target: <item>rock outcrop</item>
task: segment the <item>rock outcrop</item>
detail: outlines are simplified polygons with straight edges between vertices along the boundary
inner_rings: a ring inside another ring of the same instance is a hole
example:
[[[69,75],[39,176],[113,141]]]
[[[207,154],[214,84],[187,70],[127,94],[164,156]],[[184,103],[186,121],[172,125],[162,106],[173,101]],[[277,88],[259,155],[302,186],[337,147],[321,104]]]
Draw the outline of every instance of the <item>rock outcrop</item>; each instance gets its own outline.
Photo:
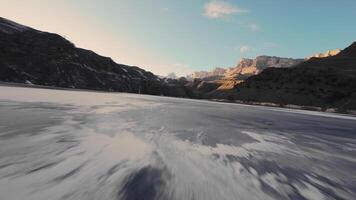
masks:
[[[324,53],[318,53],[306,58],[308,60],[312,58],[323,58],[327,57],[334,56],[340,53],[341,51],[340,49],[336,49],[334,50],[330,50]]]

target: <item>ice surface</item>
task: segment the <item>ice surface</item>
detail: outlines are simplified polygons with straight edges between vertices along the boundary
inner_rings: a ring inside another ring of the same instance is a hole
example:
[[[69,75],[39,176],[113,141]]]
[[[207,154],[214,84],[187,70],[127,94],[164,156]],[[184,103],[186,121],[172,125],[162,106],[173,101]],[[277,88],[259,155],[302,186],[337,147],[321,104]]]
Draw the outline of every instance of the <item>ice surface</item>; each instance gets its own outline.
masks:
[[[356,195],[356,124],[353,117],[339,115],[251,106],[131,94],[39,89],[10,87],[0,87],[0,199],[27,199],[31,200],[64,199],[208,199],[248,199],[353,199]]]

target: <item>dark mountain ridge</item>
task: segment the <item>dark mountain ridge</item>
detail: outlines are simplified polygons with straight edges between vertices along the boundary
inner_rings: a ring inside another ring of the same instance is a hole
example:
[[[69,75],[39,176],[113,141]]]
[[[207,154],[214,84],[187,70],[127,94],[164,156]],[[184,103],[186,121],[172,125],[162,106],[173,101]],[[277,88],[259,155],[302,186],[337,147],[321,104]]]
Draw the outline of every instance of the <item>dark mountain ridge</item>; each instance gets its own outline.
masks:
[[[43,32],[21,25],[0,17],[0,80],[5,82],[30,83],[38,85],[62,87],[99,90],[155,94],[161,94],[161,80],[153,74],[137,67],[129,66],[115,63],[111,58],[101,56],[91,51],[75,47],[74,44],[59,35],[51,33]]]

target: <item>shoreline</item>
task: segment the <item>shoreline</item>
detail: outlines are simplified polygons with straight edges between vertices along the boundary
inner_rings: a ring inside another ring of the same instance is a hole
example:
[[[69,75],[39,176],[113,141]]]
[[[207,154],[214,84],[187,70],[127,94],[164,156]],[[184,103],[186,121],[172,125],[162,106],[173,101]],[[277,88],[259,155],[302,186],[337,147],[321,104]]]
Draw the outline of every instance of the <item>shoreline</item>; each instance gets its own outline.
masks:
[[[302,106],[290,104],[284,105],[282,106],[278,104],[268,102],[264,102],[248,101],[250,102],[239,100],[213,99],[197,99],[180,97],[164,96],[162,97],[182,99],[202,101],[215,102],[219,103],[234,104],[244,105],[251,106],[257,106],[264,107],[285,109],[299,111],[307,111],[323,113],[336,114],[342,116],[352,117],[356,117],[356,110],[350,110],[346,112],[338,112],[336,108],[329,108],[324,110],[320,107],[306,106]],[[87,92],[110,93],[115,93],[134,94],[138,94],[136,93],[120,92],[89,89],[65,88],[61,87],[47,86],[28,84],[24,83],[20,83],[4,82],[0,81],[0,86],[11,87],[35,88],[42,89],[60,90],[69,91]],[[141,94],[137,95],[145,95],[161,97],[163,96],[156,95]]]

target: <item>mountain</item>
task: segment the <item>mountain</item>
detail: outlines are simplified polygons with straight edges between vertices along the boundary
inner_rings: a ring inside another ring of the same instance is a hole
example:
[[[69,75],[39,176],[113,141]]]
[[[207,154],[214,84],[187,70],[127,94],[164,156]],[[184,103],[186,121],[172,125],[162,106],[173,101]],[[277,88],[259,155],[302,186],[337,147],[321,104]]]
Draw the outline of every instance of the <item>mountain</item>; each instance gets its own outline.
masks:
[[[189,75],[187,75],[187,77],[189,80],[198,79],[202,79],[202,80],[206,79],[215,80],[220,78],[224,76],[224,75],[227,70],[228,69],[218,67],[210,71],[201,71],[195,72]]]
[[[115,63],[111,58],[101,56],[89,50],[78,48],[72,43],[59,35],[51,33],[42,32],[26,26],[18,24],[6,19],[0,17],[0,81],[22,83],[29,83],[39,85],[61,87],[99,90],[128,92],[154,94],[162,94],[165,90],[161,80],[152,73],[137,67],[124,65]]]
[[[353,44],[336,55],[322,58],[312,58],[292,68],[270,68],[266,69],[261,73],[255,76],[250,77],[240,84],[235,87],[232,91],[231,98],[246,101],[269,102],[283,105],[290,104],[305,106],[311,106],[322,107],[323,109],[336,108],[340,111],[356,110],[356,43]]]

